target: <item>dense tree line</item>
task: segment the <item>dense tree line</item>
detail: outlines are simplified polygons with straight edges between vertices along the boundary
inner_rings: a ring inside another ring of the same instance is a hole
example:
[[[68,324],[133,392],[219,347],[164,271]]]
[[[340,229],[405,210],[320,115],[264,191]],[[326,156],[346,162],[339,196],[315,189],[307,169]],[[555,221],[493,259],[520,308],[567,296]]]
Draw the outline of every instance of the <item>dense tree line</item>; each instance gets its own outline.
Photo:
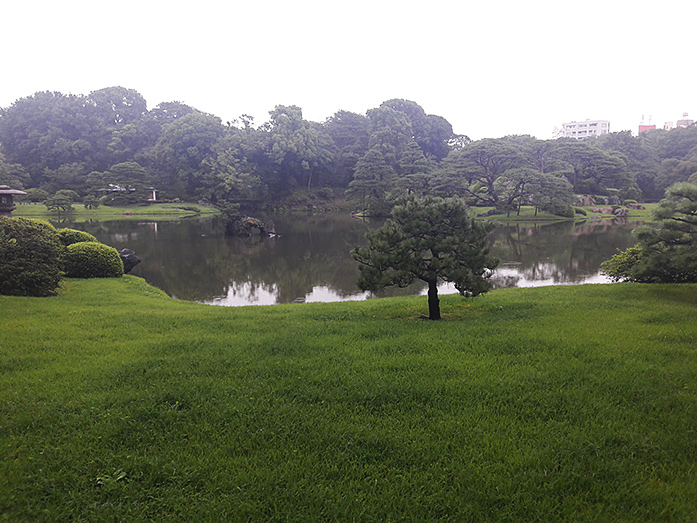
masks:
[[[211,202],[274,202],[296,189],[333,188],[346,195],[356,209],[387,215],[395,199],[403,194],[448,196],[463,195],[471,204],[490,205],[509,212],[526,203],[559,214],[567,213],[574,194],[613,195],[621,199],[659,199],[667,187],[697,174],[697,126],[669,131],[653,131],[634,137],[628,132],[615,133],[590,140],[540,140],[524,135],[474,141],[455,133],[446,118],[428,114],[415,102],[393,98],[363,114],[339,111],[321,124],[304,119],[299,106],[277,106],[269,114],[269,120],[258,126],[245,114],[231,123],[178,102],[166,102],[148,110],[145,99],[135,90],[112,86],[83,96],[40,91],[0,110],[0,182],[18,188],[42,190],[50,194],[67,188],[87,197],[110,187],[134,189],[133,197],[143,199],[147,187],[157,188],[162,198],[204,199]]]

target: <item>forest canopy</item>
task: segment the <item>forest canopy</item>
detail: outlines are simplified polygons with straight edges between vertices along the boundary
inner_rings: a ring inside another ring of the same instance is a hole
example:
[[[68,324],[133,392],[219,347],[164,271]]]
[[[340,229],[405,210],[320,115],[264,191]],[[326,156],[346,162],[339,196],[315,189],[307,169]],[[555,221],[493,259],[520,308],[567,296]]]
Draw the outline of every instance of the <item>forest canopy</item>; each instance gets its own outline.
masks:
[[[375,214],[388,214],[393,202],[403,194],[465,197],[470,205],[485,205],[508,211],[525,204],[559,213],[567,212],[574,194],[614,196],[620,200],[659,200],[667,187],[697,176],[697,125],[668,131],[657,130],[633,136],[627,131],[579,141],[571,139],[542,140],[526,135],[471,141],[466,135],[456,135],[446,117],[427,114],[416,101],[390,99],[363,114],[340,110],[323,122],[306,121],[300,107],[279,105],[269,112],[269,120],[258,125],[246,114],[228,122],[177,101],[167,102],[150,109],[140,92],[122,87],[109,87],[83,95],[42,92],[27,96],[0,110],[0,183],[19,189],[37,189],[51,194],[68,188],[83,196],[103,196],[105,191],[123,191],[144,202],[150,188],[158,189],[160,197],[260,204],[276,201],[299,189],[332,188],[332,194],[344,194],[355,209]]]

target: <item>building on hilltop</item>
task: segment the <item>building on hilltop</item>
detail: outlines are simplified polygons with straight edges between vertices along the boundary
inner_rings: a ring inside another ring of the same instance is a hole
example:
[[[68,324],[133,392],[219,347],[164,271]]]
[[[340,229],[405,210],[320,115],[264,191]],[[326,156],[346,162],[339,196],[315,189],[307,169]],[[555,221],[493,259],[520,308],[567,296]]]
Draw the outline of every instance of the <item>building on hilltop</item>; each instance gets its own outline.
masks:
[[[638,128],[638,134],[639,134],[646,132],[657,129],[655,124],[651,124],[651,120],[652,118],[650,115],[648,119],[648,124],[645,124],[644,117],[644,115],[642,115],[641,121]]]
[[[688,118],[688,113],[684,112],[682,116],[682,119],[678,120],[676,124],[676,127],[687,127],[693,124],[694,120]]]
[[[575,121],[568,123],[563,123],[558,137],[581,139],[610,133],[610,122],[607,120],[590,120],[588,119],[579,123]]]
[[[694,120],[688,118],[688,113],[684,112],[681,119],[677,120],[674,126],[672,121],[665,122],[664,127],[665,130],[671,130],[677,128],[684,128],[694,124]]]

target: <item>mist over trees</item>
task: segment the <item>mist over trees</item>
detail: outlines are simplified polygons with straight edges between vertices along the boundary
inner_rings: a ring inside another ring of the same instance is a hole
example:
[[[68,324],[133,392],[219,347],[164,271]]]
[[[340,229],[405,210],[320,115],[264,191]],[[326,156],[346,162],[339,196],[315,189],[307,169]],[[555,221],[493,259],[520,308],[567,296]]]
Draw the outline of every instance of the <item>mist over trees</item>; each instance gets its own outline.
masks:
[[[174,100],[148,110],[146,100],[136,90],[110,86],[84,96],[40,91],[0,110],[0,183],[20,189],[36,189],[52,194],[62,189],[71,189],[83,196],[94,196],[109,186],[129,189],[135,199],[145,200],[148,188],[157,188],[161,199],[194,199],[212,202],[240,202],[261,205],[278,201],[295,191],[331,188],[333,194],[344,195],[355,209],[375,214],[388,214],[396,199],[405,194],[465,197],[471,205],[487,205],[509,212],[524,204],[563,215],[576,194],[614,195],[622,200],[659,200],[667,187],[697,174],[697,126],[666,131],[653,131],[634,137],[627,131],[580,141],[570,139],[540,140],[526,135],[472,141],[465,135],[456,135],[445,117],[427,114],[415,101],[391,99],[361,114],[340,110],[323,122],[307,121],[298,106],[275,106],[266,122],[258,124],[245,114],[230,123]]]

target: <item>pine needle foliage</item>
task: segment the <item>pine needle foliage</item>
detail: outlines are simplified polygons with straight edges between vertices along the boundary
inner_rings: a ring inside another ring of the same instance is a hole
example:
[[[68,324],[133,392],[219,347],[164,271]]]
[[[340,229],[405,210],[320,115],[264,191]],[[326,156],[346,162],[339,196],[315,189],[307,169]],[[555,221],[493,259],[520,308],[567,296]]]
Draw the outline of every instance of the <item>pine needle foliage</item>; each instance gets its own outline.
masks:
[[[499,261],[488,254],[488,234],[492,228],[491,224],[474,221],[465,202],[458,198],[417,197],[410,195],[399,200],[392,212],[392,218],[382,227],[367,234],[368,247],[355,247],[351,254],[360,264],[360,275],[357,285],[361,290],[374,292],[388,286],[406,287],[417,279],[428,283],[429,320],[440,320],[438,284],[451,281],[462,296],[476,296],[490,289],[489,277]]]

